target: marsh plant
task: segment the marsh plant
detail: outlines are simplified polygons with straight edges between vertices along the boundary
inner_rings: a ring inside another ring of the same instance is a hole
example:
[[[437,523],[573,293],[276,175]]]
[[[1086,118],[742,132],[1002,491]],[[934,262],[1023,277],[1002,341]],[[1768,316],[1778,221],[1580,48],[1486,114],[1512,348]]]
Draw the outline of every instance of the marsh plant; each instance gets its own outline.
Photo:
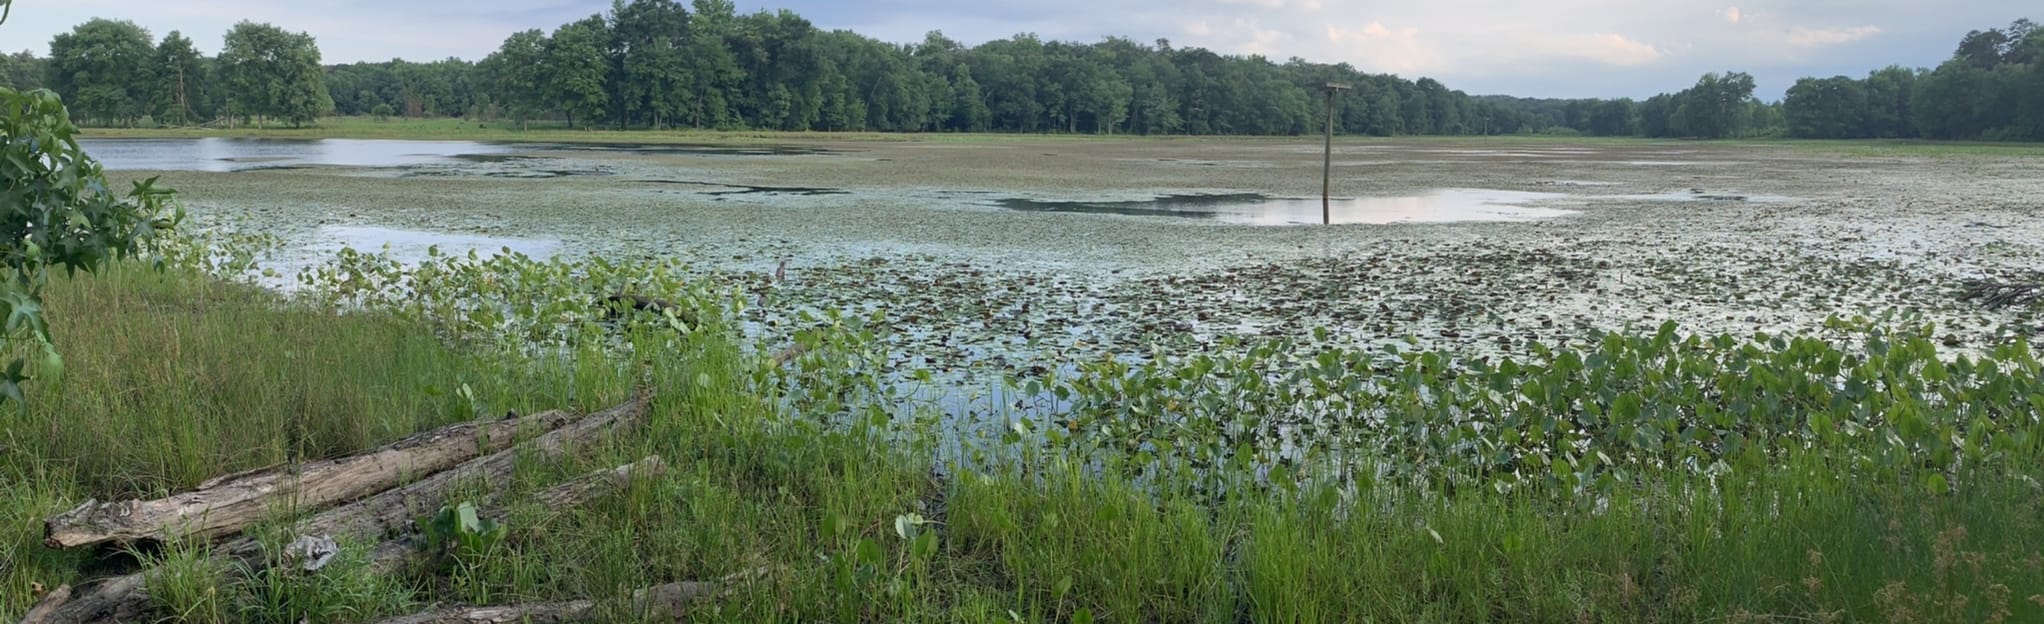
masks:
[[[1471,487],[1505,491],[1528,488],[1571,496],[1631,486],[1666,475],[1714,476],[1782,460],[1785,454],[1812,453],[1839,460],[1843,469],[1870,479],[1912,479],[1927,492],[1957,487],[1957,479],[2035,457],[2043,389],[2037,356],[2019,339],[1975,355],[1942,353],[1935,327],[1835,318],[1807,335],[1702,336],[1668,323],[1650,331],[1592,333],[1579,348],[1528,344],[1532,358],[1469,361],[1443,351],[1349,348],[1336,332],[1321,328],[1305,339],[1225,340],[1218,344],[1160,343],[1140,357],[1090,359],[1041,367],[1040,377],[1007,379],[986,399],[938,405],[925,390],[938,383],[929,371],[896,368],[881,312],[797,310],[793,326],[744,329],[751,305],[773,305],[770,286],[708,274],[676,261],[537,260],[518,254],[431,255],[414,266],[382,254],[350,251],[299,278],[317,305],[387,311],[423,321],[452,341],[520,349],[629,344],[618,338],[630,328],[725,332],[762,356],[796,346],[792,360],[760,367],[752,382],[807,419],[945,436],[953,459],[979,464],[1029,446],[1075,453],[1138,478],[1178,475],[1203,493],[1218,493],[1228,474],[1245,470],[1264,485],[1291,488],[1308,481],[1350,487],[1386,479],[1439,492]],[[612,292],[642,293],[675,303],[675,311],[615,316],[599,300]]]
[[[661,581],[757,578],[699,613],[702,618],[858,621],[1858,621],[2021,621],[2044,616],[2044,555],[2037,414],[2044,401],[2038,358],[2020,338],[1981,353],[1944,351],[1935,329],[1896,319],[1837,319],[1803,335],[1695,336],[1674,325],[1593,335],[1575,347],[1532,345],[1532,357],[1470,360],[1427,349],[1351,349],[1332,328],[1303,339],[1155,345],[1147,354],[1056,363],[964,403],[935,398],[938,376],[897,366],[886,324],[871,310],[799,309],[769,328],[755,310],[780,304],[768,279],[709,275],[672,261],[434,255],[412,265],[379,253],[346,252],[259,313],[411,329],[420,345],[466,356],[407,357],[415,382],[370,375],[402,341],[331,339],[337,369],[365,371],[364,396],[386,402],[411,396],[433,417],[349,437],[305,426],[323,456],[441,422],[571,401],[601,405],[644,383],[661,392],[646,432],[600,445],[589,461],[523,467],[502,500],[570,475],[660,453],[679,474],[642,483],[589,511],[528,508],[487,519],[453,499],[437,520],[442,565],[386,578],[342,560],[335,572],[203,576],[184,550],[158,562],[165,611],[204,621],[370,618],[417,608],[412,598],[493,603],[606,596]],[[240,414],[273,414],[272,404],[384,404],[262,390]],[[597,304],[613,291],[648,292],[674,307],[621,314]],[[40,478],[94,492],[133,486],[83,474]],[[250,271],[247,252],[215,251],[210,270]],[[176,463],[168,489],[209,475]],[[37,556],[25,570],[62,570],[72,561]],[[213,341],[294,339],[232,331]],[[150,457],[149,448],[116,446],[120,456]],[[35,446],[44,457],[85,455]],[[106,296],[147,285],[88,290]]]

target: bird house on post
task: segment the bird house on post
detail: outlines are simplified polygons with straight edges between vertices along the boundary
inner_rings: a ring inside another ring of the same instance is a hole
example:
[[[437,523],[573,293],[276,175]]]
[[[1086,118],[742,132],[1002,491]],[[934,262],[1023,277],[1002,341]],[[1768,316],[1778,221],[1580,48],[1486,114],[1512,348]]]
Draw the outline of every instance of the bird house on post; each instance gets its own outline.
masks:
[[[1327,82],[1323,88],[1327,95],[1327,124],[1323,170],[1323,225],[1331,224],[1331,176],[1332,140],[1334,129],[1336,95],[1341,91],[1353,89],[1352,85],[1347,83]]]

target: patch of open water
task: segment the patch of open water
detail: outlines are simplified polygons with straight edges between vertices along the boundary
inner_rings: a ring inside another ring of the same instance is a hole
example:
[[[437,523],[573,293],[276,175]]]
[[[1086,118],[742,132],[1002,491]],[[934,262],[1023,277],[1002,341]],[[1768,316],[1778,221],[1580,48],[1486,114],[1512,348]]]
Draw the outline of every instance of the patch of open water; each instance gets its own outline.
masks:
[[[275,275],[265,279],[264,284],[283,291],[298,289],[297,275],[302,271],[330,263],[344,248],[366,253],[383,253],[407,265],[414,265],[428,258],[434,248],[444,255],[465,255],[472,251],[484,258],[510,252],[543,259],[554,256],[562,250],[559,240],[499,237],[351,225],[326,225],[320,227],[304,244],[288,246],[262,265],[274,271]]]
[[[1286,198],[1257,194],[1210,194],[1206,195],[1172,195],[1137,201],[1067,201],[1018,198],[998,199],[994,205],[1018,211],[1209,219],[1224,223],[1266,226],[1320,224],[1324,215],[1320,198]],[[1334,200],[1327,207],[1335,224],[1378,224],[1501,221],[1524,221],[1573,215],[1573,211],[1527,205],[1537,202],[1564,199],[1564,194],[1476,189],[1443,189],[1416,196],[1347,198]]]
[[[622,155],[674,155],[716,157],[769,157],[837,154],[837,149],[781,145],[731,146],[680,144],[616,144],[500,143],[467,141],[332,139],[259,139],[210,137],[206,138],[132,139],[90,138],[79,141],[108,171],[146,170],[228,172],[271,169],[295,169],[318,166],[377,168],[404,168],[502,164],[531,158],[529,152],[571,152]],[[451,175],[459,171],[441,170],[439,175]],[[558,177],[515,175],[509,177]]]
[[[459,157],[511,152],[510,146],[470,141],[369,140],[354,139],[256,139],[211,137],[186,139],[80,139],[80,145],[108,170],[154,170],[223,172],[315,166],[390,167],[462,163]]]

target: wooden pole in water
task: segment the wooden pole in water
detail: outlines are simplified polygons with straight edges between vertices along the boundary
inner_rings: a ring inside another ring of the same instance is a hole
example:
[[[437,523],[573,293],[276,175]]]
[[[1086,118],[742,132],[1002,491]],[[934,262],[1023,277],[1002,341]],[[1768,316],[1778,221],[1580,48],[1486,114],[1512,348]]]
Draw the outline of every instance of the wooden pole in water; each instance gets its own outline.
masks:
[[[1323,169],[1323,225],[1331,225],[1331,173],[1332,141],[1334,130],[1336,93],[1351,88],[1348,84],[1330,82],[1325,85],[1327,109],[1327,121]]]

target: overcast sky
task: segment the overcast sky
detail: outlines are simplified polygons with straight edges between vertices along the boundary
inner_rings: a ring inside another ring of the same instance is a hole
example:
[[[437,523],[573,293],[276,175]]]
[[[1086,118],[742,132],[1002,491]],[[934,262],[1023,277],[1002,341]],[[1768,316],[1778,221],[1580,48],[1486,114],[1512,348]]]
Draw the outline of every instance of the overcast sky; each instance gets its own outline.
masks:
[[[1798,76],[1862,75],[1884,65],[1933,66],[1948,56],[1967,30],[2002,26],[2040,5],[2012,0],[1560,0],[1524,2],[1463,0],[736,0],[741,11],[790,8],[824,29],[849,29],[888,41],[913,42],[934,29],[971,45],[1028,31],[1046,38],[1091,42],[1112,34],[1147,42],[1164,37],[1180,47],[1200,46],[1226,53],[1261,54],[1279,61],[1295,56],[1318,62],[1346,62],[1367,71],[1433,77],[1470,94],[1502,93],[1538,97],[1640,97],[1686,87],[1705,71],[1747,71],[1758,79],[1760,97],[1775,100]],[[209,54],[217,53],[222,33],[243,18],[314,34],[328,62],[483,58],[513,31],[546,28],[608,9],[607,0],[16,0],[13,15],[0,29],[0,49],[46,54],[50,37],[92,17],[131,19],[158,36],[180,29]]]

